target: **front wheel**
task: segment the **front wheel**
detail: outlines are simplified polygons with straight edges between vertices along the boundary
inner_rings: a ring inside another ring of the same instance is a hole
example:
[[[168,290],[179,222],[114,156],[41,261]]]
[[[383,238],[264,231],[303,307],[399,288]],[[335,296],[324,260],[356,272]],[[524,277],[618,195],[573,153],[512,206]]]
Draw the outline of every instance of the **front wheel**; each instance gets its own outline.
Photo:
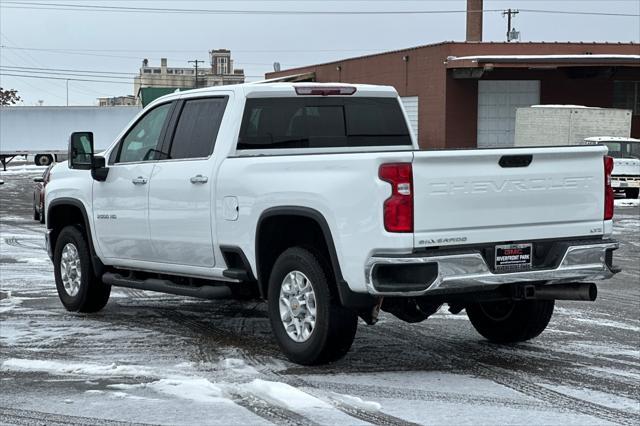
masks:
[[[321,260],[319,255],[303,248],[295,247],[286,250],[276,260],[270,277],[268,293],[268,311],[273,332],[281,349],[291,361],[304,365],[315,365],[334,361],[344,356],[352,345],[357,328],[358,317],[355,312],[341,306],[336,293],[331,291],[331,273]]]
[[[524,301],[511,301],[480,303],[472,304],[466,307],[467,314],[473,326],[482,336],[495,343],[513,343],[528,340],[538,336],[547,327],[554,310],[554,300],[526,300]]]
[[[100,278],[94,275],[88,244],[82,231],[77,226],[66,226],[60,233],[56,241],[54,253],[54,271],[57,290],[61,302],[68,311],[81,312],[97,312],[105,306],[110,296],[111,286],[102,282]]]

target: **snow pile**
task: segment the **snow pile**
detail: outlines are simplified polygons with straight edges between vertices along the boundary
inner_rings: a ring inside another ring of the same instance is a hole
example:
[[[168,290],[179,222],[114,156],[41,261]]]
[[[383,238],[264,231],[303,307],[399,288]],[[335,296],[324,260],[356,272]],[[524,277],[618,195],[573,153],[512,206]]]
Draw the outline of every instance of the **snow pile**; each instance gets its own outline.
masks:
[[[244,375],[255,375],[259,374],[257,370],[253,367],[247,364],[243,359],[237,358],[225,358],[219,362],[218,367],[222,370],[230,370],[237,374]]]
[[[104,365],[84,363],[73,363],[60,361],[21,359],[12,358],[5,361],[0,365],[0,371],[8,371],[45,372],[51,374],[58,374],[62,375],[66,374],[77,375],[106,376],[130,376],[134,377],[145,376],[150,376],[154,373],[144,366],[130,365],[118,365],[115,363],[108,365]]]
[[[639,206],[640,204],[640,199],[618,199],[614,200],[614,205],[617,207],[632,207]]]
[[[358,397],[353,396],[344,394],[332,393],[333,398],[347,405],[355,407],[369,411],[377,411],[381,410],[381,404],[371,401],[366,401]]]
[[[129,385],[130,384],[122,384],[108,385],[109,388],[121,390],[146,389],[171,396],[194,401],[207,403],[214,402],[230,402],[225,397],[221,388],[217,385],[204,378],[198,377],[176,377],[172,378],[161,379],[153,382]]]
[[[246,392],[257,396],[273,404],[292,409],[323,408],[328,409],[332,407],[323,401],[308,394],[294,387],[284,383],[267,381],[259,379],[256,379],[251,382],[237,386],[241,393]]]

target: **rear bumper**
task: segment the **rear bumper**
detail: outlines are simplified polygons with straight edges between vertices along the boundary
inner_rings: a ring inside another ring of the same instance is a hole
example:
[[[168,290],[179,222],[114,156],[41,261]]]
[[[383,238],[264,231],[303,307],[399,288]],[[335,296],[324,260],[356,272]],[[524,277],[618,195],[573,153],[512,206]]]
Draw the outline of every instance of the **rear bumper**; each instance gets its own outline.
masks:
[[[390,296],[417,296],[431,294],[488,289],[504,284],[539,282],[550,284],[608,279],[618,272],[612,265],[612,251],[618,248],[618,242],[610,240],[591,243],[574,243],[567,245],[557,265],[553,267],[506,273],[494,273],[479,250],[472,250],[440,255],[436,253],[425,255],[413,254],[405,256],[389,255],[379,255],[373,256],[366,262],[365,273],[367,290],[371,295]]]

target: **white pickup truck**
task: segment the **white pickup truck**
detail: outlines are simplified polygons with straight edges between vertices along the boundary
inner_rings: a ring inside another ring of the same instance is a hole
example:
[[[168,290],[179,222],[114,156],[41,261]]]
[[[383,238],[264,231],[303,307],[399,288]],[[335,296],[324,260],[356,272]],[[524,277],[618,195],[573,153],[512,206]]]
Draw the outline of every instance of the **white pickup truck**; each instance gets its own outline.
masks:
[[[46,188],[47,247],[54,264],[56,287],[66,310],[94,313],[106,305],[112,285],[212,299],[224,297],[260,297],[266,299],[274,336],[288,358],[303,365],[330,362],[345,355],[353,342],[359,317],[369,324],[375,323],[380,309],[409,322],[423,321],[446,303],[454,314],[465,309],[476,330],[493,342],[517,342],[535,337],[547,327],[556,300],[595,300],[597,290],[593,281],[607,279],[616,272],[611,254],[619,245],[612,239],[613,193],[609,181],[612,165],[605,146],[420,151],[395,89],[372,85],[264,83],[208,88],[172,94],[156,100],[142,111],[103,154],[94,155],[91,132],[75,132],[70,137],[68,166],[59,166],[55,179]]]
[[[614,158],[614,166],[611,177],[612,181],[611,185],[614,191],[623,193],[627,198],[638,199],[640,191],[640,139],[621,137],[603,136],[586,138],[584,142],[589,145],[600,144],[607,146],[609,155]]]

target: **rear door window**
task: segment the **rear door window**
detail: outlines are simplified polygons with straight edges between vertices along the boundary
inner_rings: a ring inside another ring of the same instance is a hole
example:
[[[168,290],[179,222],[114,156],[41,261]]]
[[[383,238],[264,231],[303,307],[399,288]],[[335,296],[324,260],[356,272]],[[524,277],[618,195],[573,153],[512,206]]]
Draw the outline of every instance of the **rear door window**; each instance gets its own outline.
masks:
[[[206,158],[212,154],[224,112],[227,101],[227,97],[216,97],[218,98],[195,99],[185,101],[176,125],[169,151],[169,159]]]
[[[368,98],[364,97],[348,98],[340,97],[332,98],[301,97],[297,98],[247,98],[237,149],[317,148],[411,145],[412,141],[397,98]]]

